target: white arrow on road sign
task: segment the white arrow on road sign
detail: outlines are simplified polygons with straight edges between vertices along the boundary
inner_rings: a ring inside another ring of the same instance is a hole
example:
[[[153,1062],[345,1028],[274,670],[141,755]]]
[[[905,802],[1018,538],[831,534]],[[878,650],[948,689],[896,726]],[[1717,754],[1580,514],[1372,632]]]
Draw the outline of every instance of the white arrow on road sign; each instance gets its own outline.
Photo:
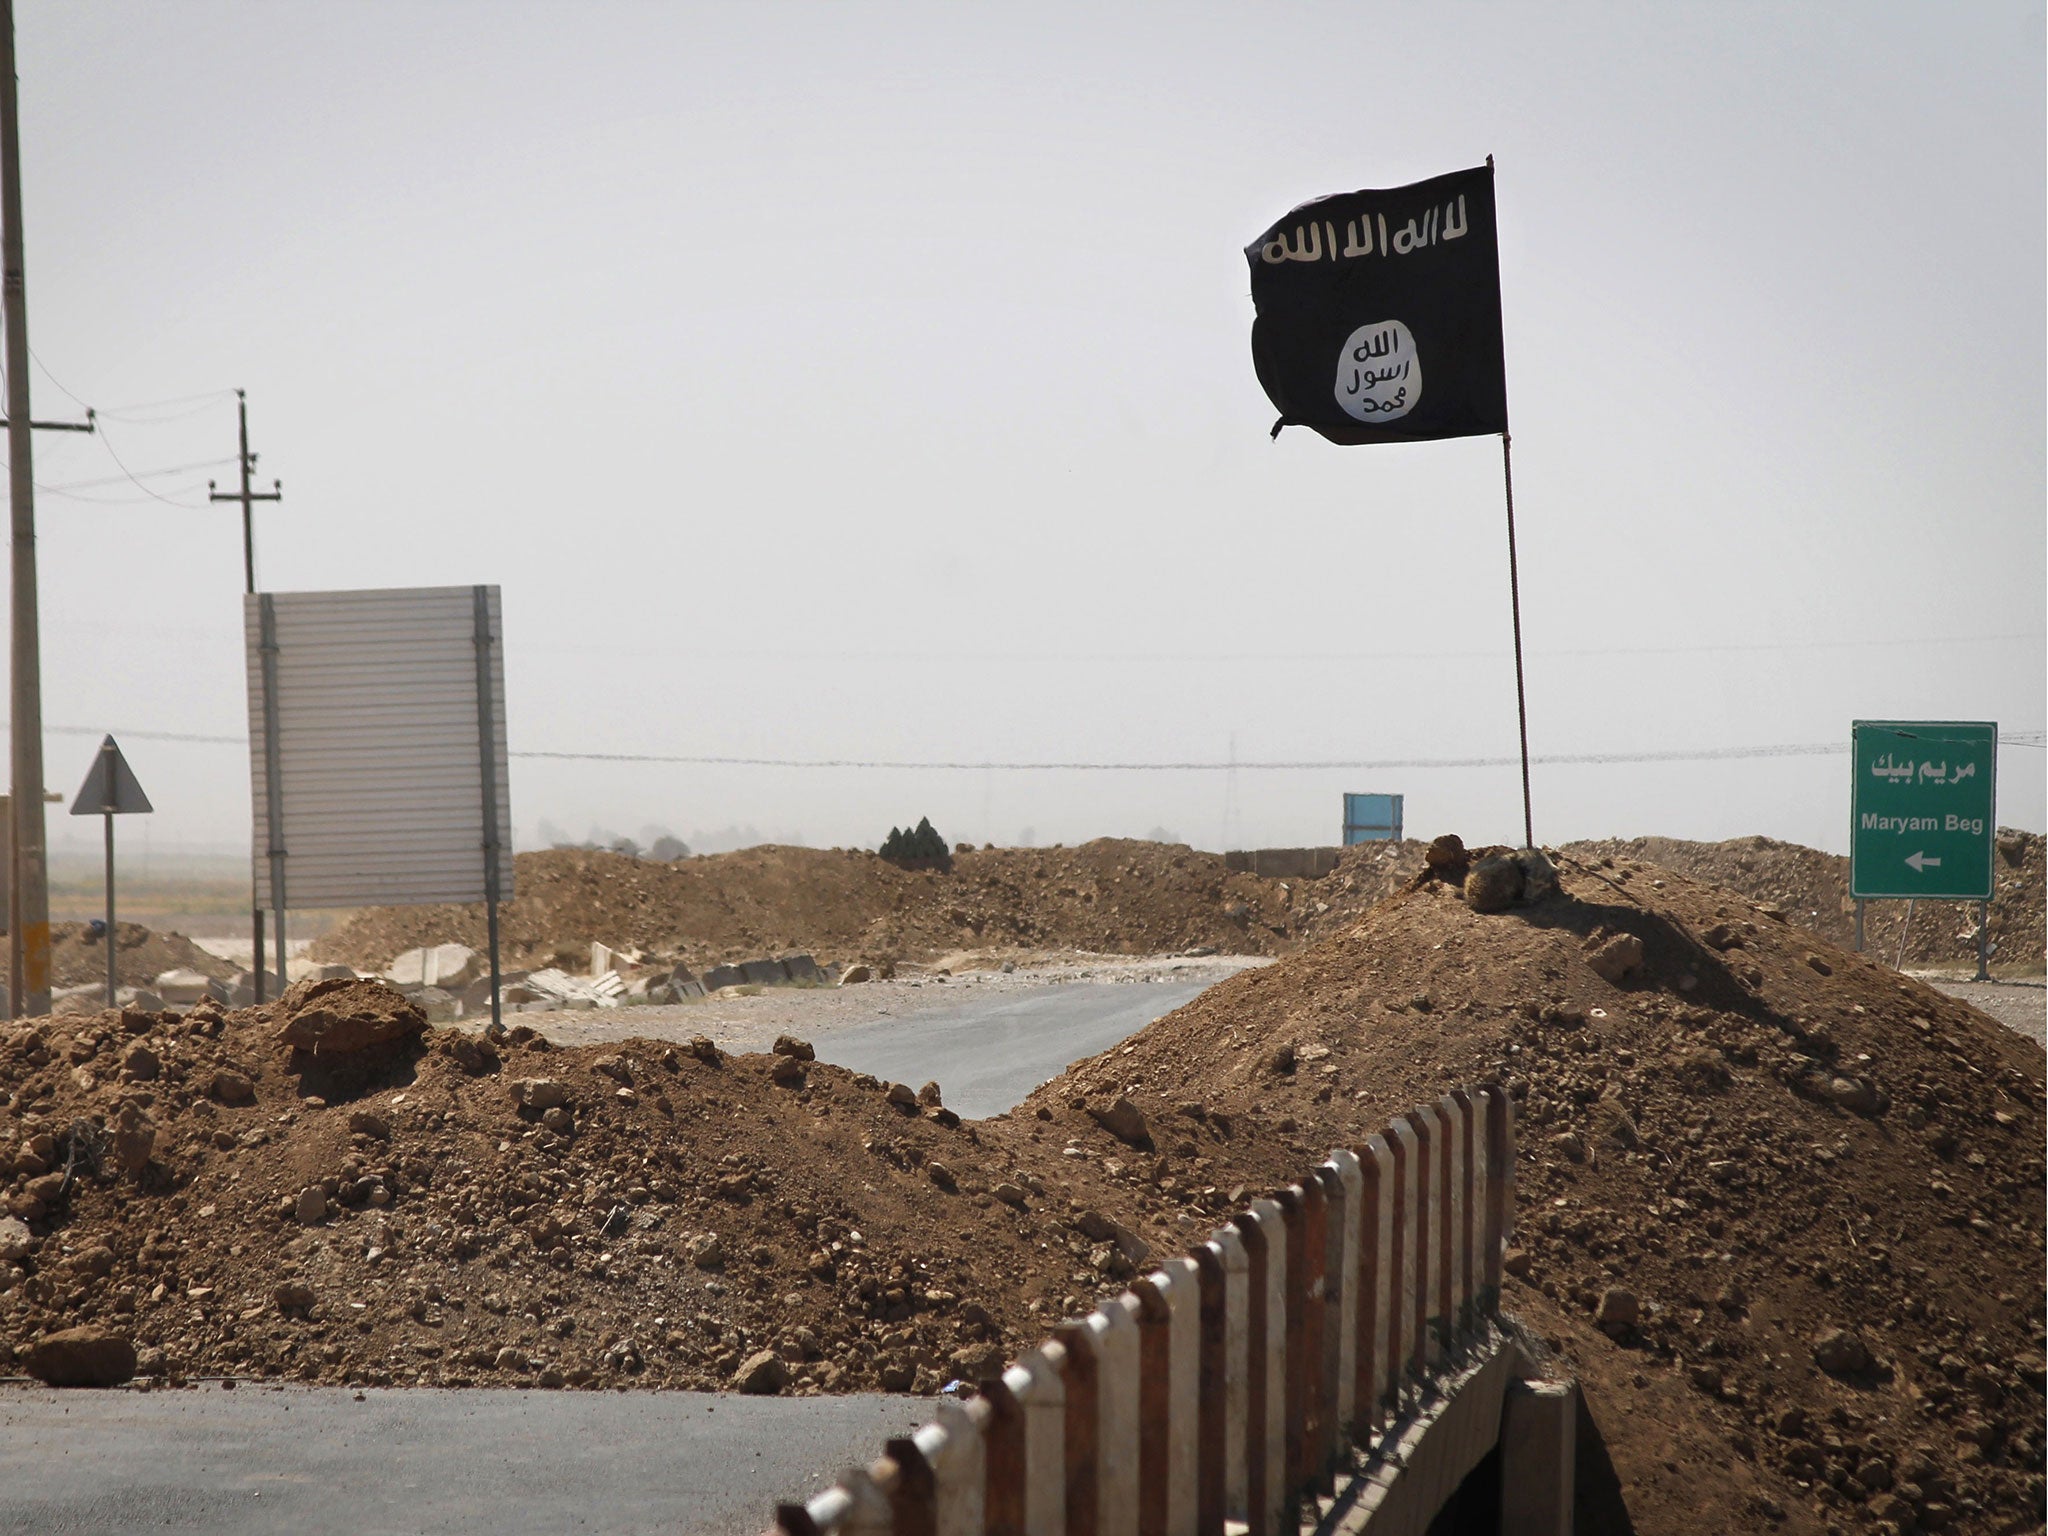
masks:
[[[1929,867],[1940,867],[1941,859],[1937,857],[1930,857],[1921,852],[1917,852],[1906,857],[1904,862],[1918,873]]]

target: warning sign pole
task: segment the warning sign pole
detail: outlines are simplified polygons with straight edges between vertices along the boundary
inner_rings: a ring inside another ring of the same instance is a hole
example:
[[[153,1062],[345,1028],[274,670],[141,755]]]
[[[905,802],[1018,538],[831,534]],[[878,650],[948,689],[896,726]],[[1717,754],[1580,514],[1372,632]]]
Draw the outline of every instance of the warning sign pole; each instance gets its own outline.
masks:
[[[149,814],[153,808],[111,734],[105,737],[70,812],[74,816],[99,814],[104,818],[105,880],[105,938],[107,953],[106,1007],[115,1008],[118,983],[117,966],[114,817],[120,814]]]

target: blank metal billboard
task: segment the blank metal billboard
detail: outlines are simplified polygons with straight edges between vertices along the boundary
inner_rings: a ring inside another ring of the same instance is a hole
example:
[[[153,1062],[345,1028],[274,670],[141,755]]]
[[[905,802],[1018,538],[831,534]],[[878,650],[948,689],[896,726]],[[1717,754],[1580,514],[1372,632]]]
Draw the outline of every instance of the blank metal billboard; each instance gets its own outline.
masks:
[[[294,909],[511,899],[510,824],[499,588],[459,587],[250,594],[244,600],[252,781],[255,894],[259,908]]]

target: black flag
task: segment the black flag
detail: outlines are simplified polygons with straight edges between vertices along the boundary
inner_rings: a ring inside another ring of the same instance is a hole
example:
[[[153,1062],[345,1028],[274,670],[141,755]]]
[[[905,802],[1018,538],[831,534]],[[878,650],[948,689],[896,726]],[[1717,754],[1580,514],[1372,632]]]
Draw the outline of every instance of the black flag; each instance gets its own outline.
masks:
[[[1297,207],[1246,249],[1255,309],[1251,344],[1259,380],[1281,414],[1277,426],[1306,425],[1337,444],[1359,444],[1505,433],[1507,414],[1493,174],[1489,165],[1398,188],[1335,195]]]

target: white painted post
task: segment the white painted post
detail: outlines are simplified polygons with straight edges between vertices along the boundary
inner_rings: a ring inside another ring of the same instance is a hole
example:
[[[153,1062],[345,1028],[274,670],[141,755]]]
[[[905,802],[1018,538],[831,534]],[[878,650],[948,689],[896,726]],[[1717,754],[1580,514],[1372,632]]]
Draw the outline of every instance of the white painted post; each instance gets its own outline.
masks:
[[[1365,1144],[1366,1155],[1376,1165],[1378,1197],[1371,1227],[1363,1241],[1373,1245],[1373,1284],[1366,1311],[1373,1370],[1364,1386],[1369,1400],[1359,1405],[1362,1420],[1369,1423],[1377,1420],[1382,1399],[1398,1381],[1388,1340],[1395,1277],[1390,1274],[1391,1250],[1391,1225],[1394,1202],[1393,1155],[1385,1135],[1373,1135]]]
[[[853,1508],[853,1495],[842,1486],[836,1485],[809,1500],[803,1508],[804,1515],[821,1536],[838,1536]]]
[[[1256,1221],[1266,1241],[1265,1297],[1253,1303],[1263,1306],[1265,1321],[1265,1360],[1252,1362],[1253,1371],[1265,1370],[1265,1425],[1254,1427],[1252,1454],[1264,1460],[1267,1509],[1262,1520],[1253,1519],[1253,1529],[1279,1530],[1281,1512],[1287,1508],[1292,1491],[1291,1469],[1287,1466],[1285,1438],[1286,1410],[1286,1276],[1287,1235],[1283,1211],[1275,1201],[1262,1198],[1251,1203],[1248,1214]]]
[[[894,1515],[891,1501],[868,1469],[852,1468],[841,1474],[837,1487],[848,1497],[848,1507],[834,1528],[835,1536],[894,1536]]]
[[[1448,1092],[1436,1102],[1446,1130],[1446,1155],[1443,1161],[1446,1182],[1440,1208],[1448,1230],[1440,1234],[1439,1251],[1447,1272],[1439,1277],[1439,1295],[1447,1302],[1445,1324],[1447,1333],[1455,1327],[1462,1315],[1467,1297],[1463,1288],[1467,1208],[1464,1193],[1464,1174],[1466,1162],[1467,1119],[1464,1106]]]
[[[1330,1299],[1336,1313],[1336,1327],[1325,1331],[1326,1349],[1334,1350],[1336,1427],[1347,1433],[1358,1414],[1355,1393],[1363,1179],[1358,1158],[1350,1150],[1334,1151],[1324,1166],[1334,1170],[1342,1193],[1341,1202],[1332,1201],[1329,1226],[1338,1253],[1328,1272],[1334,1293]]]
[[[1401,1175],[1397,1178],[1400,1228],[1398,1239],[1400,1260],[1395,1273],[1390,1275],[1389,1342],[1388,1377],[1397,1406],[1405,1389],[1408,1365],[1412,1357],[1417,1326],[1420,1265],[1419,1178],[1420,1145],[1410,1120],[1405,1116],[1396,1118],[1389,1127],[1388,1136],[1397,1149]]]
[[[1195,1536],[1198,1491],[1196,1467],[1199,1450],[1200,1334],[1200,1301],[1199,1272],[1191,1259],[1175,1258],[1148,1277],[1169,1309],[1168,1454],[1168,1501],[1165,1528],[1169,1536]]]
[[[1487,1122],[1489,1111],[1485,1088],[1471,1094],[1472,1190],[1467,1226],[1470,1246],[1473,1296],[1475,1303],[1488,1284],[1485,1245],[1488,1222],[1490,1165],[1487,1144]]]
[[[1416,1276],[1419,1331],[1417,1341],[1418,1365],[1434,1364],[1440,1351],[1433,1325],[1437,1317],[1440,1274],[1440,1234],[1442,1179],[1447,1138],[1445,1125],[1433,1106],[1424,1105],[1412,1110],[1407,1118],[1417,1126],[1427,1144],[1420,1171],[1416,1228],[1420,1250]]]
[[[1227,1226],[1216,1230],[1207,1245],[1218,1254],[1224,1271],[1226,1302],[1225,1341],[1224,1483],[1225,1513],[1227,1520],[1244,1522],[1247,1518],[1246,1436],[1249,1413],[1248,1369],[1249,1319],[1249,1259],[1237,1229]]]
[[[1003,1379],[1024,1412],[1025,1536],[1063,1536],[1066,1522],[1065,1495],[1065,1383],[1060,1371],[1065,1359],[1065,1348],[1054,1341],[1026,1354],[1004,1372]]]
[[[1127,1293],[1103,1304],[1087,1320],[1096,1345],[1097,1376],[1099,1531],[1106,1532],[1136,1531],[1138,1518],[1139,1430],[1139,1344],[1136,1297]]]
[[[988,1415],[987,1404],[978,1401],[971,1404],[942,1400],[937,1405],[934,1422],[919,1429],[912,1438],[934,1473],[936,1536],[983,1536],[986,1459],[982,1430]]]

